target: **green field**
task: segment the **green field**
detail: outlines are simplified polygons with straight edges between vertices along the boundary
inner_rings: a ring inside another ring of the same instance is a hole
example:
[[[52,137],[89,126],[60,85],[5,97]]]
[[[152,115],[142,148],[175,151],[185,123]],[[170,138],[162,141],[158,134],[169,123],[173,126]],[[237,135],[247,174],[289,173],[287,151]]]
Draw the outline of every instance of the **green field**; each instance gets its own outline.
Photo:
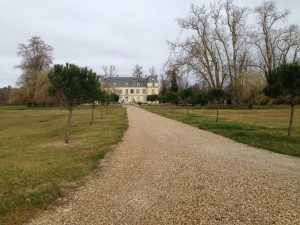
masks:
[[[71,144],[67,145],[63,143],[67,119],[67,110],[60,108],[50,108],[30,109],[24,106],[12,107],[4,106],[0,108],[0,153],[0,224],[19,224],[34,216],[40,210],[51,205],[55,199],[63,195],[80,184],[84,177],[93,171],[98,166],[99,161],[110,148],[121,140],[124,132],[127,128],[127,118],[125,109],[109,107],[103,110],[104,118],[100,118],[100,109],[96,108],[94,125],[89,125],[91,113],[89,106],[81,106],[75,109],[73,113],[73,124],[72,129]]]
[[[289,117],[290,110],[287,106],[274,109],[258,109],[244,110],[224,109],[220,110],[220,120],[218,124],[215,121],[216,110],[212,109],[195,109],[191,108],[188,116],[186,109],[174,106],[144,106],[143,108],[154,113],[189,124],[193,126],[219,134],[239,142],[244,143],[256,147],[261,148],[279,153],[300,157],[300,107],[296,107],[295,118],[295,132],[293,137],[289,138],[287,136]]]

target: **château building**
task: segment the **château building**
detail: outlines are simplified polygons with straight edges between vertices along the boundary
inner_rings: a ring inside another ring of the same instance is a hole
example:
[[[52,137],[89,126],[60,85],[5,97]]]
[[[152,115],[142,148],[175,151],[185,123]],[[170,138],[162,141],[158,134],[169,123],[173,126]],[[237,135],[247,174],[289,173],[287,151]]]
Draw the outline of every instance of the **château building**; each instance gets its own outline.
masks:
[[[112,77],[106,77],[100,76],[100,81],[103,88],[107,91],[115,93],[119,95],[119,103],[129,103],[136,102],[147,103],[147,95],[159,94],[159,86],[157,76],[152,75],[145,77],[118,77],[120,76]]]

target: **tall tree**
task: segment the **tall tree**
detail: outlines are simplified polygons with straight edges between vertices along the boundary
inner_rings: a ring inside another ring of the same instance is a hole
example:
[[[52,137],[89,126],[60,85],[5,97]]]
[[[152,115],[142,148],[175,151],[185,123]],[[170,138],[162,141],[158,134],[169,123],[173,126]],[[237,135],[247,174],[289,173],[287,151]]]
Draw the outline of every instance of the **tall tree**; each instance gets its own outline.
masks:
[[[293,131],[294,115],[295,111],[296,99],[297,96],[300,96],[300,66],[297,62],[292,64],[284,64],[276,69],[267,71],[266,73],[266,77],[268,85],[264,90],[267,95],[271,97],[288,96],[290,100],[290,104],[291,108],[290,117],[289,123],[288,136],[291,136]]]
[[[167,94],[168,90],[168,86],[166,78],[162,75],[161,78],[161,95],[164,96]]]
[[[86,95],[89,90],[90,85],[91,77],[94,76],[94,72],[86,67],[82,68],[72,64],[67,64],[65,65],[54,65],[53,69],[49,72],[49,77],[51,84],[49,88],[50,95],[55,95],[61,99],[65,103],[66,107],[69,112],[68,116],[68,120],[65,140],[65,144],[70,142],[70,136],[72,113],[74,107],[81,103],[86,99]]]
[[[246,19],[249,13],[248,9],[237,6],[230,0],[220,1],[216,4],[211,4],[208,9],[204,6],[199,6],[192,4],[190,10],[190,15],[185,18],[178,19],[179,25],[183,31],[189,31],[189,36],[185,40],[171,43],[171,47],[173,52],[173,60],[179,67],[185,67],[187,72],[191,73],[196,75],[210,87],[216,89],[223,88],[228,80],[236,97],[238,100],[238,94],[235,87],[239,77],[246,70],[249,65],[250,55],[250,45],[247,30]]]
[[[269,70],[276,69],[280,64],[299,61],[298,53],[300,50],[300,34],[298,26],[294,25],[291,25],[287,27],[278,28],[278,25],[285,22],[290,12],[289,10],[278,10],[275,2],[271,1],[264,1],[260,6],[255,8],[255,12],[257,17],[257,21],[256,28],[253,32],[253,43],[256,47],[260,56],[258,62],[258,66],[264,70]]]
[[[178,79],[177,68],[170,68],[166,73],[166,74],[170,81],[170,91],[177,92],[179,91]]]
[[[118,75],[117,70],[115,65],[113,65],[107,66],[106,65],[102,66],[102,68],[104,73],[104,77],[116,77]]]
[[[139,79],[143,77],[143,68],[137,64],[136,64],[134,69],[133,70],[133,77]]]
[[[49,69],[53,61],[53,47],[47,44],[38,36],[33,36],[32,38],[28,40],[29,44],[21,43],[18,46],[18,50],[17,54],[22,58],[22,60],[20,64],[16,65],[16,67],[21,69],[21,70],[33,72],[31,71],[40,71],[44,70]]]
[[[149,75],[152,76],[157,76],[156,68],[153,66],[152,65],[149,69]]]
[[[34,102],[36,89],[37,85],[36,83],[39,77],[43,72],[48,70],[52,64],[53,58],[53,47],[47,44],[38,36],[34,36],[28,40],[28,43],[20,43],[18,46],[18,50],[17,54],[21,57],[21,63],[14,67],[21,69],[22,75],[19,77],[18,84],[24,92],[25,98],[27,102]]]

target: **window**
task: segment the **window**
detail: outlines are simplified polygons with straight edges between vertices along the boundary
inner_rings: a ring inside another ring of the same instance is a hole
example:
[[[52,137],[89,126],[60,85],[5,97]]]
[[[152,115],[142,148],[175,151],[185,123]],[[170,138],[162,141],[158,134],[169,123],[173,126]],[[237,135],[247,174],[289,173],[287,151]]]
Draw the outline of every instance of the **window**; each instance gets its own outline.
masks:
[[[143,94],[146,94],[146,89],[143,89]]]
[[[125,94],[128,94],[128,89],[126,89],[125,92]]]
[[[113,83],[113,87],[116,87],[116,83]]]
[[[125,87],[128,87],[128,83],[125,83]]]
[[[130,89],[130,93],[133,94],[134,94],[134,89]]]
[[[137,83],[137,87],[140,87],[140,85],[141,84]]]
[[[141,90],[137,89],[136,92],[136,94],[139,94],[139,91]]]

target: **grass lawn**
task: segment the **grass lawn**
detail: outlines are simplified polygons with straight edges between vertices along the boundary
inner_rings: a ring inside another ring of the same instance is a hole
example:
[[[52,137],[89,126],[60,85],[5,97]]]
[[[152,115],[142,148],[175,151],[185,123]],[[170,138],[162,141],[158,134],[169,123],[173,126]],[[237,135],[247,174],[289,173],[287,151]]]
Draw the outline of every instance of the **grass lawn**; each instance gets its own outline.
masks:
[[[100,109],[96,107],[95,114],[95,125],[90,125],[91,110],[89,106],[80,106],[73,111],[73,118],[71,132],[71,144],[67,145],[63,142],[65,133],[67,118],[67,110],[60,108],[46,108],[30,109],[24,106],[12,107],[4,106],[0,108],[0,153],[0,224],[20,224],[30,218],[31,218],[42,209],[49,206],[54,200],[63,195],[69,190],[77,186],[84,179],[82,179],[98,166],[99,161],[112,146],[120,141],[124,132],[127,128],[127,118],[125,109],[117,108],[108,108],[104,111],[104,118],[100,119]]]
[[[244,143],[256,147],[261,148],[279,153],[300,157],[300,107],[298,106],[295,113],[295,132],[293,137],[289,138],[287,136],[289,118],[290,110],[288,106],[283,108],[275,109],[262,109],[242,110],[224,109],[220,110],[220,118],[219,123],[215,123],[216,110],[212,109],[191,109],[188,116],[186,109],[175,108],[171,106],[144,106],[143,108],[154,113],[189,124],[193,126],[219,134],[239,142]]]

